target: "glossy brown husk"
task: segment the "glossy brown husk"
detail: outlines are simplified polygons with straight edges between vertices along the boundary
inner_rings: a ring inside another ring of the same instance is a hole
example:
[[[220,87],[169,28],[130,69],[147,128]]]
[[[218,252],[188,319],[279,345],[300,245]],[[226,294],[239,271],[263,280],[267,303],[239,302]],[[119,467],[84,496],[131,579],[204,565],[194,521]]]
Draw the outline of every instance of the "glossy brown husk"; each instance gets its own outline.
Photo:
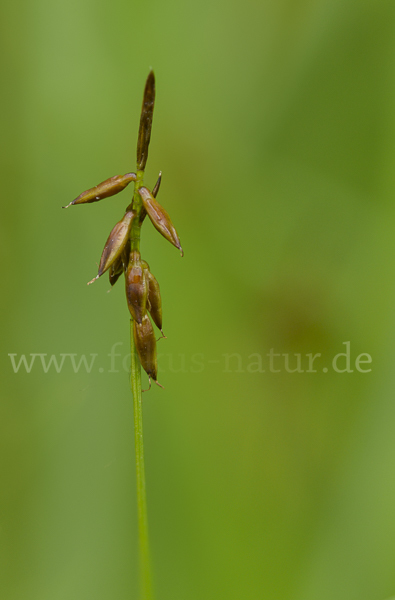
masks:
[[[134,321],[133,323],[134,339],[137,351],[142,367],[151,378],[155,381],[157,381],[157,372],[158,368],[157,364],[156,341],[152,324],[148,316],[144,315],[141,323]]]
[[[84,192],[66,206],[63,208],[66,208],[72,205],[90,203],[96,202],[104,198],[117,194],[133,181],[136,181],[136,173],[127,173],[129,174],[115,176],[108,179]]]

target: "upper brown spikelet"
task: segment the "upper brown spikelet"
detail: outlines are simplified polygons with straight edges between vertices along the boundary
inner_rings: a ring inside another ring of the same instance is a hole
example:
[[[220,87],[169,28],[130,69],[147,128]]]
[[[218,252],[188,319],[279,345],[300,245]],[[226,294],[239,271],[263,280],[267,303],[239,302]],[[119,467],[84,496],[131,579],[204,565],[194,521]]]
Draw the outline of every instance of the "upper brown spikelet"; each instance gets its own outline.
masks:
[[[148,76],[145,87],[140,122],[137,147],[137,170],[144,170],[145,168],[148,156],[148,149],[150,141],[155,97],[155,79],[154,72],[151,70]]]

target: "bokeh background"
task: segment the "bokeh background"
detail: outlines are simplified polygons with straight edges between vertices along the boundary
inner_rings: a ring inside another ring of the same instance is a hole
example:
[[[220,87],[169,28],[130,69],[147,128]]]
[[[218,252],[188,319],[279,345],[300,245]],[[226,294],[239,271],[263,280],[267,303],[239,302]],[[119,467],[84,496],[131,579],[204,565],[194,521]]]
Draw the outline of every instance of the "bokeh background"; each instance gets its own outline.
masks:
[[[144,397],[148,507],[157,600],[383,600],[395,594],[395,5],[392,0],[2,1],[1,597],[7,600],[138,599],[136,512],[132,400],[128,386],[128,313],[121,280],[109,294],[106,276],[88,288],[109,231],[121,216],[133,191],[87,206],[60,209],[79,193],[111,176],[132,171],[144,81],[152,65],[158,88],[146,182],[151,187],[162,169],[163,183],[158,199],[170,212],[186,252],[183,260],[146,220],[141,248],[162,288],[166,340],[159,342],[162,390],[156,387]],[[97,355],[91,371],[74,372],[69,357],[58,374],[53,365],[45,374],[38,357],[29,374],[22,365],[15,374],[8,354]],[[330,366],[335,355],[350,349],[350,371],[339,374]],[[284,356],[276,357],[271,371],[267,353],[289,354],[289,366],[295,368],[296,354],[302,354],[302,372],[287,373]],[[315,373],[307,372],[306,355],[320,353]],[[354,360],[368,352],[373,361],[358,372]],[[111,368],[111,348],[119,355]]]

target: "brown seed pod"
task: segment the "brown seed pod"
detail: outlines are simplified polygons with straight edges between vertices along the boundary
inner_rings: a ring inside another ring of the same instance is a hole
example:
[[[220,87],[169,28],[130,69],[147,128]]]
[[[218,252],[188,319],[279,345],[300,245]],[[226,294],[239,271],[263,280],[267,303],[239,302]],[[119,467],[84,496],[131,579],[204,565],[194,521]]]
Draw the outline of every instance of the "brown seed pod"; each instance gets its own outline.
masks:
[[[164,237],[180,250],[182,256],[183,256],[183,252],[178,235],[167,212],[156,200],[148,189],[143,186],[138,191],[142,199],[144,207],[153,225]]]
[[[127,211],[122,220],[117,223],[112,230],[108,238],[103,251],[100,262],[97,276],[91,280],[88,284],[92,283],[111,267],[112,264],[120,258],[129,238],[133,220],[136,215],[135,211]]]
[[[140,253],[135,250],[130,253],[129,262],[125,278],[127,302],[129,310],[134,320],[141,324],[143,317],[146,313],[148,293],[148,283],[145,269],[143,267],[141,260]]]
[[[141,261],[146,272],[148,283],[148,302],[147,307],[155,324],[161,331],[163,336],[162,323],[162,304],[161,299],[160,288],[158,283],[156,279],[152,274],[149,269],[149,265],[145,261]]]
[[[134,338],[135,344],[140,361],[143,368],[151,380],[151,378],[161,387],[157,381],[157,373],[158,367],[157,363],[156,342],[154,331],[150,319],[146,313],[139,324],[135,319],[133,323]]]
[[[75,199],[63,208],[67,208],[72,205],[79,204],[92,203],[116,194],[123,190],[129,183],[136,180],[137,177],[135,173],[127,173],[129,174],[115,176],[82,193]]]
[[[138,170],[144,170],[145,168],[148,156],[148,149],[150,141],[151,132],[155,97],[155,77],[153,71],[151,70],[147,78],[144,92],[138,137],[137,150],[137,166]]]

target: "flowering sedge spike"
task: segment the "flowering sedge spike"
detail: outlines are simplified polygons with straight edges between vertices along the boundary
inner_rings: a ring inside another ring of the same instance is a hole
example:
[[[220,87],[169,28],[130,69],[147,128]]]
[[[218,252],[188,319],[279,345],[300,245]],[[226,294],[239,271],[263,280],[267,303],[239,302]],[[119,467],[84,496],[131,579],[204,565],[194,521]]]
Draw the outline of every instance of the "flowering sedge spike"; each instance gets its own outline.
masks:
[[[134,340],[139,358],[142,366],[149,378],[149,390],[151,386],[151,377],[158,386],[162,387],[157,380],[157,373],[158,367],[157,363],[156,340],[152,324],[147,314],[145,314],[140,324],[134,319],[133,326]]]
[[[137,151],[137,169],[144,172],[148,156],[148,149],[150,141],[155,97],[155,77],[153,71],[151,70],[147,78],[144,92],[141,116],[138,136]]]
[[[95,202],[107,197],[117,194],[133,181],[135,182],[137,177],[135,173],[127,173],[129,174],[115,176],[82,193],[75,199],[63,208],[67,208],[72,205],[90,203]]]
[[[98,270],[98,275],[89,282],[88,285],[92,283],[111,267],[112,264],[121,256],[129,238],[133,220],[136,214],[134,211],[127,211],[122,220],[117,223],[112,230],[108,238],[103,251]]]
[[[181,256],[183,256],[183,252],[178,235],[167,212],[156,200],[151,193],[146,187],[143,186],[139,188],[138,192],[142,199],[144,207],[152,223],[157,230],[181,252]]]
[[[147,308],[148,288],[148,283],[145,269],[143,267],[141,260],[140,253],[136,250],[131,252],[125,279],[127,301],[129,310],[134,320],[141,324]]]
[[[162,333],[163,337],[167,337],[163,335],[162,325],[162,304],[161,299],[160,288],[158,283],[156,279],[150,271],[148,263],[142,260],[143,268],[145,269],[148,282],[148,302],[147,306],[153,320],[155,324]]]
[[[163,336],[162,323],[162,304],[159,283],[150,271],[148,264],[142,260],[139,252],[141,227],[147,214],[156,229],[183,254],[183,250],[176,230],[167,212],[156,200],[161,185],[162,177],[161,171],[152,192],[143,184],[150,142],[155,100],[155,77],[151,69],[145,85],[137,144],[137,166],[136,173],[130,172],[124,175],[117,175],[84,192],[63,208],[67,208],[72,205],[92,203],[119,193],[133,181],[135,185],[134,193],[123,217],[113,228],[107,240],[101,256],[97,276],[88,283],[92,283],[107,271],[111,288],[122,274],[125,273],[125,288],[128,307],[133,321],[134,337],[142,365],[150,377],[156,379],[157,370],[156,363],[156,343],[153,324],[160,329]],[[134,373],[135,381],[140,376]]]

